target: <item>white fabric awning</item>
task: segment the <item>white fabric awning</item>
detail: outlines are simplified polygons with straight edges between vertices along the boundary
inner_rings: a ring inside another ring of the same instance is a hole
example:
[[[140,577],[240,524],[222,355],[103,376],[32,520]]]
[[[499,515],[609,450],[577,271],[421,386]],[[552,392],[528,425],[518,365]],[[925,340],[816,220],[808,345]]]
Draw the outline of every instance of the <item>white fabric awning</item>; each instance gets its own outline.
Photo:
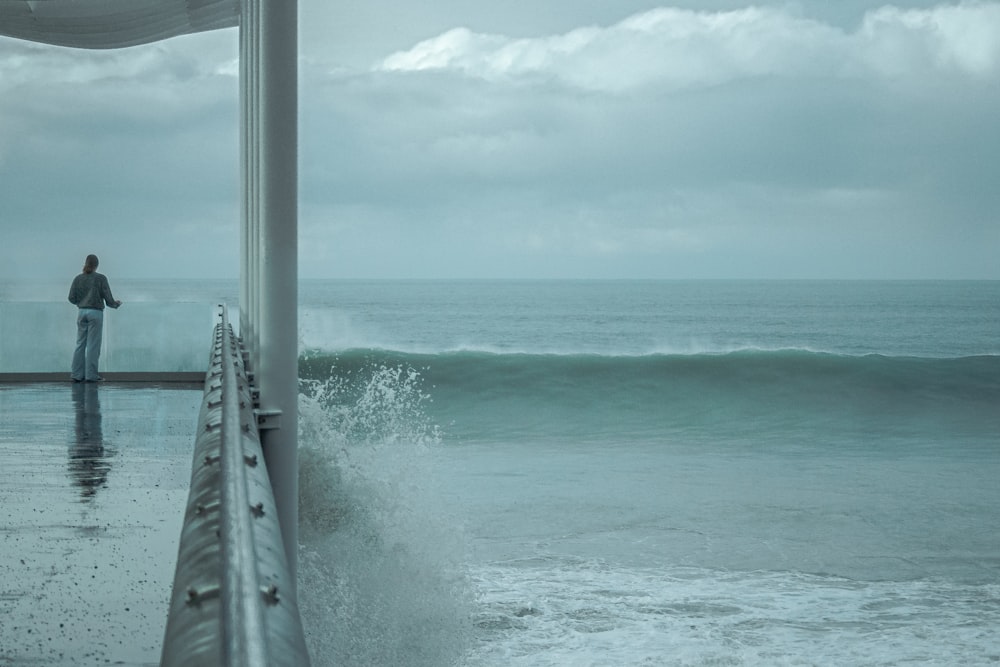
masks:
[[[153,42],[184,34],[238,26],[241,0],[0,0],[0,35],[61,46],[94,49],[120,48]]]

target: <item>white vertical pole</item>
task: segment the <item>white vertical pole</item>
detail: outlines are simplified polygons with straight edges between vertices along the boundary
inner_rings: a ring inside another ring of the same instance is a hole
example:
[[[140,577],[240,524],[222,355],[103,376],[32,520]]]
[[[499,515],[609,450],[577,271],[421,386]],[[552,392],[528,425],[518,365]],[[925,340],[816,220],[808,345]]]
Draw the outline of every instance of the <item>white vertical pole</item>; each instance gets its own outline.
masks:
[[[260,270],[259,266],[261,198],[260,105],[260,87],[261,65],[260,40],[260,0],[246,0],[243,6],[243,12],[249,23],[248,61],[251,73],[248,82],[248,137],[250,144],[249,203],[251,207],[248,234],[249,241],[248,256],[248,318],[250,333],[249,342],[251,371],[255,372],[259,364],[260,292]]]
[[[240,275],[239,298],[239,323],[240,333],[245,345],[250,345],[249,307],[250,299],[249,273],[251,198],[252,188],[250,184],[251,163],[250,148],[253,144],[251,125],[249,121],[250,107],[249,91],[251,31],[246,3],[242,3],[239,31],[239,93],[240,139],[241,198],[240,221]]]
[[[267,0],[260,3],[260,106],[261,194],[260,255],[261,305],[259,335],[260,359],[256,374],[260,395],[260,408],[265,413],[280,411],[280,427],[262,429],[261,436],[264,455],[274,493],[290,573],[294,582],[297,569],[298,524],[298,464],[297,449],[298,345],[297,309],[298,292],[297,233],[297,0]]]

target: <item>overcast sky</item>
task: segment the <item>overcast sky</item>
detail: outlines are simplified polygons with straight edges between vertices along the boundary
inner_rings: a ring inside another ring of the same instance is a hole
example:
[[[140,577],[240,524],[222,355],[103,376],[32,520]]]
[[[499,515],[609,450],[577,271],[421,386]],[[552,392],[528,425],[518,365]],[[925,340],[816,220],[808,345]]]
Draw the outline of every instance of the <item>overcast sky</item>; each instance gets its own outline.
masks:
[[[300,0],[300,276],[308,278],[1000,278],[1000,3],[869,2],[816,0],[752,6],[726,1],[659,4],[637,0],[439,0],[428,4],[389,0]],[[9,276],[28,280],[72,277],[90,251],[101,255],[102,269],[119,278],[238,276],[237,32],[230,29],[116,51],[81,51],[0,38],[0,222]]]

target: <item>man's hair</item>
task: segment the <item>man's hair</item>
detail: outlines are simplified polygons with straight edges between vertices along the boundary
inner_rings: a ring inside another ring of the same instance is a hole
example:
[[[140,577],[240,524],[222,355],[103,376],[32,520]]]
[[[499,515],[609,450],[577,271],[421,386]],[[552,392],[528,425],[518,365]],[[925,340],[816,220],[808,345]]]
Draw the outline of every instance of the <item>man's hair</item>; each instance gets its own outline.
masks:
[[[93,254],[89,254],[86,258],[83,270],[86,273],[91,273],[97,268],[99,264],[99,260],[97,256]]]

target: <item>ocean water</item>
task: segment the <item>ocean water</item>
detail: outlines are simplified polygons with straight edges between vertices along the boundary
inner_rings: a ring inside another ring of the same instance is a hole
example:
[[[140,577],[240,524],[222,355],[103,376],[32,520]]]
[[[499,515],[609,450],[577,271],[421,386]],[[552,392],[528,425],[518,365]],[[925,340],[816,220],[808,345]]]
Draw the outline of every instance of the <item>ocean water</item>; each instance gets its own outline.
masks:
[[[310,643],[317,665],[983,665],[1000,663],[1000,282],[524,282],[307,282],[302,284],[302,595]]]
[[[996,665],[1000,655],[1000,282],[732,281],[304,281],[300,287],[300,601],[314,665],[429,667],[700,665]],[[234,282],[116,283],[116,296],[125,300],[237,301]]]

